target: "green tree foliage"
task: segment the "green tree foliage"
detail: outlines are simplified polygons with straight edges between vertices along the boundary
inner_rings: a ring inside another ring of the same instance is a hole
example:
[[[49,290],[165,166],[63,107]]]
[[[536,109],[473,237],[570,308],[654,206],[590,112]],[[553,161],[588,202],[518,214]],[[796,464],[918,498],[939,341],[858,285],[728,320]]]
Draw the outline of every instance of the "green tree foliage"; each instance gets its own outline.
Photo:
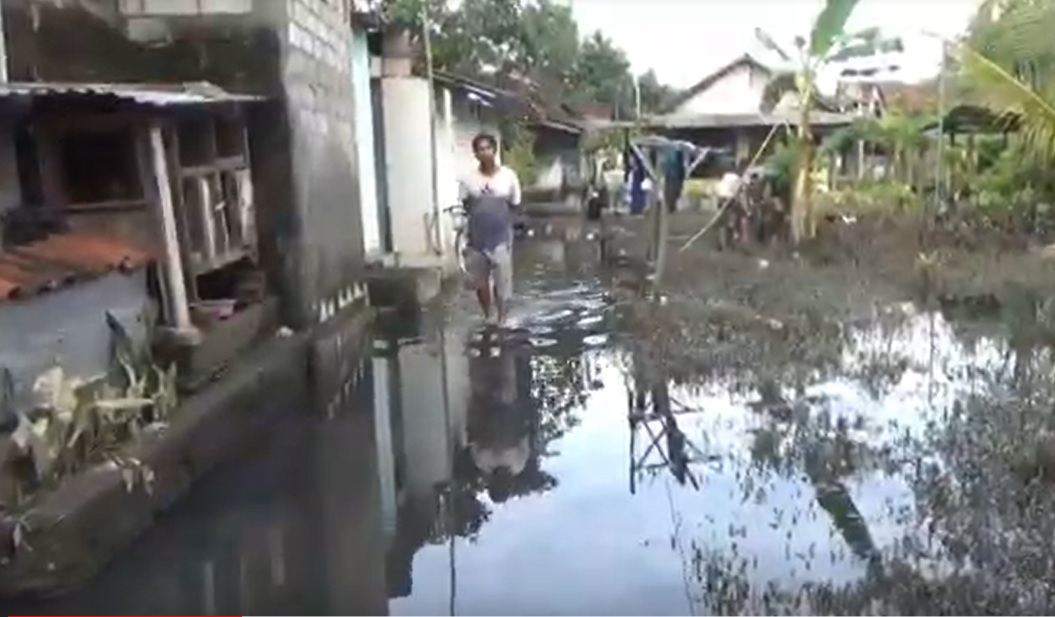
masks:
[[[582,37],[569,5],[551,0],[462,0],[455,10],[442,0],[388,0],[384,5],[391,21],[410,29],[417,50],[421,53],[421,16],[423,5],[428,8],[434,67],[485,80],[528,79],[550,101],[581,105],[599,103],[611,105],[623,119],[631,117],[635,108],[634,76],[625,52],[599,31]],[[675,90],[661,83],[653,71],[648,71],[639,78],[642,109],[644,113],[659,113],[676,94]]]
[[[1018,117],[1019,134],[1025,145],[1025,153],[1045,161],[1055,158],[1055,48],[1050,41],[1055,23],[1055,2],[1036,0],[985,0],[972,23],[966,44],[960,49],[969,98],[1002,115]]]
[[[679,90],[661,83],[654,71],[650,69],[639,77],[639,84],[642,109],[650,112],[657,111],[662,112],[668,109],[675,101],[680,94]]]

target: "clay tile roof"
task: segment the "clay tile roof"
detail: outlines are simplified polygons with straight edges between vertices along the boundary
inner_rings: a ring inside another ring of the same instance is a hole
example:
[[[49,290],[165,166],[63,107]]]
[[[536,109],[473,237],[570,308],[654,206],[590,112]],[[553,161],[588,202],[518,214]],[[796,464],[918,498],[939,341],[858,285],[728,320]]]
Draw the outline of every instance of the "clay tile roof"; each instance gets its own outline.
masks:
[[[111,272],[130,272],[143,267],[154,260],[149,252],[118,239],[79,231],[70,231],[51,235],[44,239],[29,244],[11,247],[0,253],[0,302],[30,297],[56,289],[102,276]]]

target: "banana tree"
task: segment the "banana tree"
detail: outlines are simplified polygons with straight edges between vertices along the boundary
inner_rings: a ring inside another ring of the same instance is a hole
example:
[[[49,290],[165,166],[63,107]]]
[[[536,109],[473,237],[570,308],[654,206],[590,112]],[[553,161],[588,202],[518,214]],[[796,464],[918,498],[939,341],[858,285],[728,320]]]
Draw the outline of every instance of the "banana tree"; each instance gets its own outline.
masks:
[[[812,174],[816,152],[811,125],[811,114],[818,100],[817,79],[820,72],[832,64],[856,58],[869,57],[885,52],[902,51],[900,39],[884,38],[876,28],[854,33],[846,33],[846,24],[859,0],[828,0],[815,20],[808,39],[801,37],[795,38],[795,57],[788,53],[769,36],[760,30],[755,31],[760,42],[787,62],[794,62],[795,69],[777,74],[766,86],[761,107],[763,112],[769,113],[790,93],[795,94],[798,117],[795,144],[798,154],[792,202],[792,232],[795,242],[814,236],[816,227],[812,209]]]

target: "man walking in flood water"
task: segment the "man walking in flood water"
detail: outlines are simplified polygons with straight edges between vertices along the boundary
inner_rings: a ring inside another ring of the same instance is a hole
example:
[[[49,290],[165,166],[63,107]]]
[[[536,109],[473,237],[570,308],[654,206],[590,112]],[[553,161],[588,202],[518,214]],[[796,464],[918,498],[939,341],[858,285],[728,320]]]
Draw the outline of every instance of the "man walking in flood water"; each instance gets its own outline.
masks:
[[[482,133],[473,137],[472,146],[479,166],[460,183],[460,199],[466,208],[468,219],[468,240],[466,266],[485,320],[491,322],[492,304],[496,312],[498,325],[504,325],[513,290],[512,253],[514,210],[521,205],[521,189],[519,179],[513,170],[497,163],[497,140],[493,135]]]

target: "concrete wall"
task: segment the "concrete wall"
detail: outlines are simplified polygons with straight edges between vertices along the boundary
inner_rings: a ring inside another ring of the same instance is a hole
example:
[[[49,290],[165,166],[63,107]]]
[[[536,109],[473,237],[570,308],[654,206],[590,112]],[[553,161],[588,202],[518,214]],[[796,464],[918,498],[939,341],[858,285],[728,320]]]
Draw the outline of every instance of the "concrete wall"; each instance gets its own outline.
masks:
[[[393,250],[399,254],[400,262],[409,265],[435,265],[450,269],[455,267],[452,219],[441,210],[457,202],[459,174],[457,132],[453,117],[451,96],[445,88],[438,88],[430,95],[427,80],[415,77],[388,76],[381,79],[384,114],[384,167],[388,206],[391,219]],[[440,212],[439,225],[443,255],[436,255],[433,234],[429,227],[435,218],[433,203],[433,180]],[[435,142],[431,144],[430,122],[435,124]],[[436,159],[435,179],[433,175],[433,155]],[[434,106],[430,114],[430,103]]]
[[[135,341],[142,343],[146,338],[141,316],[148,302],[144,270],[131,275],[115,273],[99,279],[24,300],[0,303],[0,366],[10,370],[15,380],[17,397],[21,405],[27,404],[33,383],[43,371],[59,363],[67,376],[89,381],[104,376],[109,366],[111,336],[104,315],[108,310],[123,324]]]
[[[352,32],[351,55],[351,70],[355,111],[355,121],[360,203],[362,222],[364,251],[368,255],[378,254],[383,252],[378,205],[379,201],[374,147],[374,123],[371,102],[371,89],[370,56],[367,41],[367,32],[355,28]]]
[[[382,81],[382,93],[384,110],[385,164],[388,202],[391,214],[393,250],[403,258],[410,259],[426,256],[431,245],[427,236],[426,221],[432,212],[431,195],[432,176],[430,139],[429,86],[426,80],[413,77],[384,77]]]
[[[744,65],[738,67],[706,89],[683,103],[674,110],[673,115],[753,113],[757,112],[762,100],[762,95],[769,78],[767,73],[750,66]]]

